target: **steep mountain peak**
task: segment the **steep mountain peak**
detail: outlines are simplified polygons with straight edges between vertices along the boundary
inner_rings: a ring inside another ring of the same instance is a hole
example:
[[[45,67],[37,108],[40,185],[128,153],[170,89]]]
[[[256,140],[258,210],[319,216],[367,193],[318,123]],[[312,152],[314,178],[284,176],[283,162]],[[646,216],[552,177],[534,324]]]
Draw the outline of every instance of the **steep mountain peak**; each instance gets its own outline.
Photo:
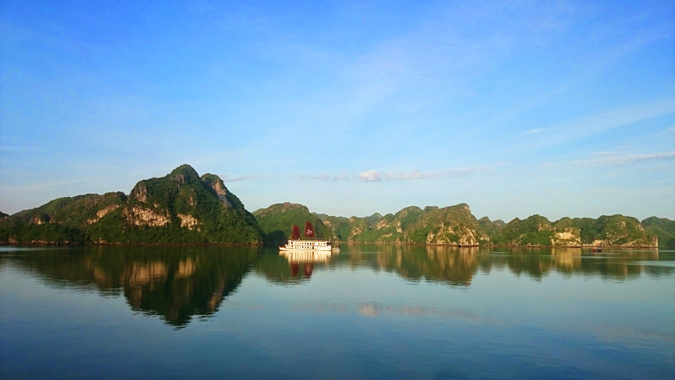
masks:
[[[263,240],[258,224],[235,195],[228,191],[219,177],[208,173],[202,180],[190,165],[181,165],[164,177],[139,180],[128,197],[121,192],[107,193],[103,195],[91,194],[56,199],[36,209],[23,211],[2,224],[19,227],[13,236],[5,235],[17,242],[30,242],[36,240],[59,244],[64,241],[101,244],[112,243],[205,243],[256,244]]]
[[[178,167],[172,171],[169,175],[170,178],[179,182],[182,184],[187,183],[195,182],[200,180],[198,173],[191,166],[187,164],[183,164]]]

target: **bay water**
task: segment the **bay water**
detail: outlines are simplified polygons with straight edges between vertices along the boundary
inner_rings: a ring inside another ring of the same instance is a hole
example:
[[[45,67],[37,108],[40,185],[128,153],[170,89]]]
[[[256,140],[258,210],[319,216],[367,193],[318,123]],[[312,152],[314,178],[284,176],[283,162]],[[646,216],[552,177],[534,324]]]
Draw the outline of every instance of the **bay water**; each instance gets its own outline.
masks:
[[[412,378],[417,379],[675,379],[675,251],[612,249],[597,253],[576,248],[463,248],[387,245],[342,245],[340,252],[329,255],[284,255],[274,248],[244,247],[150,247],[0,248],[0,378],[37,379],[203,378],[324,379]]]

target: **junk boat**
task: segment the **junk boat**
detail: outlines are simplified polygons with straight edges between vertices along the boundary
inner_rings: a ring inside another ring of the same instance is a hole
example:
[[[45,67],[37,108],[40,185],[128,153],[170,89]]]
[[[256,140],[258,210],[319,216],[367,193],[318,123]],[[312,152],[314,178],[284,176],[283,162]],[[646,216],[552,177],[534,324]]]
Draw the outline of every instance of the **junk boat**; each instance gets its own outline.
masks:
[[[316,240],[314,228],[311,222],[306,222],[304,231],[305,239],[300,239],[300,231],[298,225],[293,225],[291,236],[287,243],[283,246],[279,247],[280,251],[314,251],[331,252],[333,248],[330,241],[324,240]]]

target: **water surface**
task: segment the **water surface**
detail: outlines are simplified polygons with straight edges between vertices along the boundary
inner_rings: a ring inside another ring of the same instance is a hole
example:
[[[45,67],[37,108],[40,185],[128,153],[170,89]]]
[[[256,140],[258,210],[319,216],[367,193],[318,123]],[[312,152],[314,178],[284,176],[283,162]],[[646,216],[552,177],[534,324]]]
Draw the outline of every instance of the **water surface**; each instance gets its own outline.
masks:
[[[577,249],[494,249],[431,247],[343,245],[340,253],[329,257],[285,257],[274,249],[206,247],[106,247],[31,249],[4,248],[0,253],[0,378],[192,378],[196,377],[311,378],[521,378],[600,379],[675,378],[675,252],[660,250],[614,250],[598,253]]]

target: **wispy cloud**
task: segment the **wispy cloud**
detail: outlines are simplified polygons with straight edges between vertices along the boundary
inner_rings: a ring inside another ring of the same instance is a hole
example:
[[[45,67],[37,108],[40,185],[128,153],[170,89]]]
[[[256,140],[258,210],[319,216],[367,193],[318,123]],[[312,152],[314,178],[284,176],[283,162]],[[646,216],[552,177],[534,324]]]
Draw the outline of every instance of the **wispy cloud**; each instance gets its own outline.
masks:
[[[550,142],[556,143],[580,138],[633,124],[671,113],[675,112],[675,99],[671,98],[654,102],[627,107],[595,115],[591,117],[561,124],[555,127],[560,132]]]
[[[671,152],[666,152],[647,154],[632,154],[620,155],[609,152],[599,152],[595,154],[596,157],[586,160],[575,161],[574,164],[584,166],[619,166],[650,162],[670,160],[675,160],[675,151],[669,151]]]
[[[524,131],[524,134],[538,134],[546,131],[546,129],[544,128],[534,128],[536,129],[532,129]]]
[[[327,173],[322,173],[318,174],[298,175],[297,174],[296,178],[304,179],[308,179],[324,181],[348,181],[351,179],[349,175],[344,173],[339,174]]]
[[[380,172],[376,170],[371,170],[358,173],[358,179],[365,182],[388,181],[408,180],[429,179],[438,178],[461,177],[467,176],[476,173],[491,170],[504,164],[496,164],[458,168],[454,168],[431,171],[420,171],[416,170],[404,172]]]
[[[295,178],[325,181],[349,181],[353,180],[365,182],[394,181],[431,179],[439,178],[462,177],[485,171],[491,170],[499,166],[505,165],[505,163],[494,163],[496,164],[443,169],[431,171],[409,170],[411,171],[389,171],[367,170],[355,174],[339,173],[330,173],[310,174],[296,175]]]
[[[222,178],[223,182],[236,182],[251,179],[265,178],[265,176],[261,175],[250,175],[246,176],[233,177],[223,176]]]

